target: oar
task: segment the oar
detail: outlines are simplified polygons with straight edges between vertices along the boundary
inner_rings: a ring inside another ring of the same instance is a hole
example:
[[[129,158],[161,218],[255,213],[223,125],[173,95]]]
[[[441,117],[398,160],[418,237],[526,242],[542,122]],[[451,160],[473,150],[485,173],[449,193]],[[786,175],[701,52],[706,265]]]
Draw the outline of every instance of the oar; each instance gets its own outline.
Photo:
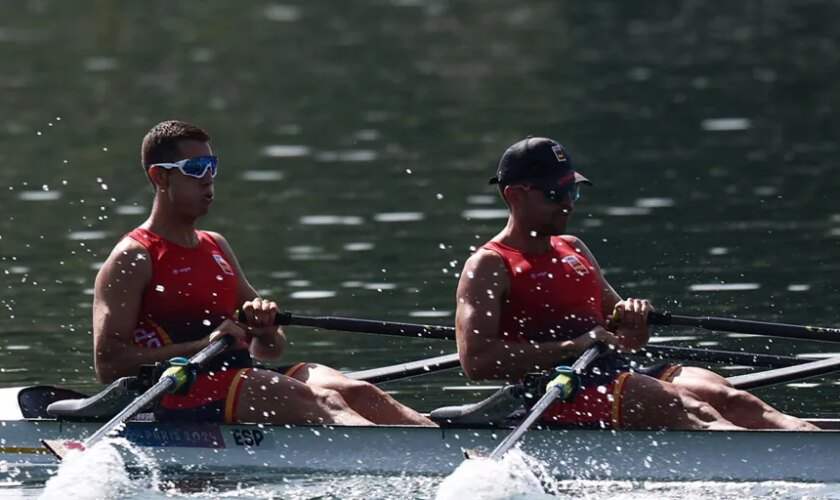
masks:
[[[490,453],[489,458],[497,461],[509,450],[514,446],[555,400],[570,396],[574,390],[574,380],[569,374],[561,373],[547,385],[548,390],[535,404],[521,423]],[[599,356],[604,348],[602,344],[598,343],[588,348],[574,363],[571,368],[572,373],[579,374],[588,369]]]
[[[747,390],[795,381],[817,376],[824,375],[840,371],[840,357],[836,357],[804,363],[800,365],[729,377],[727,379],[733,386],[740,389]]]
[[[415,361],[378,368],[345,373],[350,378],[369,382],[374,384],[422,375],[459,367],[460,363],[457,353],[453,353]]]
[[[727,364],[732,364],[748,366],[763,366],[775,368],[798,365],[808,362],[798,357],[741,352],[737,352],[696,348],[690,348],[654,345],[648,345],[636,354],[641,355],[651,354],[656,357]]]
[[[431,325],[329,316],[305,316],[284,312],[277,315],[275,322],[279,325],[307,326],[329,330],[440,340],[455,340],[455,328],[450,326]],[[636,354],[643,355],[648,352],[657,356],[722,363],[733,363],[751,366],[768,366],[773,367],[790,366],[801,362],[798,358],[770,355],[691,348],[683,348],[667,346],[654,346],[650,345]],[[446,368],[457,366],[446,363]],[[240,315],[243,322],[245,318]]]
[[[806,364],[807,360],[790,356],[771,355],[691,348],[686,348],[667,346],[655,346],[651,345],[633,355],[646,356],[649,354],[654,357],[734,364],[748,366],[764,366],[774,368],[786,367]],[[344,373],[347,377],[376,384],[429,374],[460,367],[458,353],[452,353],[383,367]]]
[[[447,340],[454,340],[454,328],[452,327],[372,320],[327,316],[309,316],[295,315],[289,312],[277,314],[275,323],[279,325],[291,325],[306,326],[330,330],[335,330],[362,333],[393,335],[407,337]]]
[[[795,339],[831,342],[840,342],[840,328],[811,326],[745,320],[707,316],[699,317],[675,315],[668,312],[661,313],[653,312],[648,314],[648,323],[659,325],[674,325],[695,327],[712,330]]]
[[[192,367],[200,367],[229,347],[233,339],[230,335],[225,335],[212,343],[190,358],[185,364],[170,366],[156,383],[144,393],[139,396],[98,430],[81,443],[73,441],[49,440],[42,440],[43,444],[57,457],[61,459],[72,449],[83,451],[91,447],[118,428],[122,424],[144,408],[148,404],[167,392],[174,392],[188,382]]]

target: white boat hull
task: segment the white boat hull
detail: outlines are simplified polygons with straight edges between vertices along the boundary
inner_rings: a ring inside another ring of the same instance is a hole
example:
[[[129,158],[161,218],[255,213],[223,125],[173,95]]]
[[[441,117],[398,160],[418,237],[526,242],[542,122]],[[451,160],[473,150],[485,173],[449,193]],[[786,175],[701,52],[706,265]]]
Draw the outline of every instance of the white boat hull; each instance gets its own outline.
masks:
[[[184,424],[133,422],[127,426],[123,435],[137,445],[163,468],[174,467],[197,471],[255,467],[292,472],[319,471],[335,473],[428,474],[449,474],[464,460],[464,449],[490,451],[510,429],[390,427],[351,427]],[[728,431],[673,431],[533,430],[526,435],[522,444],[524,451],[544,461],[557,478],[568,479],[658,480],[669,481],[699,480],[840,482],[840,432]],[[57,465],[56,459],[39,444],[42,439],[78,440],[94,432],[102,424],[23,419],[0,422],[0,460],[7,466]]]

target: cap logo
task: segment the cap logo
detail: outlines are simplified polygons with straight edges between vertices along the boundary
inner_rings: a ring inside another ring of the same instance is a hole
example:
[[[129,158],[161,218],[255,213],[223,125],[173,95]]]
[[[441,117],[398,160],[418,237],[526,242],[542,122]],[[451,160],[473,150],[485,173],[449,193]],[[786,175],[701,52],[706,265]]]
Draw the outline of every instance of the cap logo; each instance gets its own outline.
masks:
[[[554,153],[556,158],[557,158],[558,162],[563,162],[567,161],[567,159],[563,150],[561,146],[559,145],[553,145],[551,148]]]

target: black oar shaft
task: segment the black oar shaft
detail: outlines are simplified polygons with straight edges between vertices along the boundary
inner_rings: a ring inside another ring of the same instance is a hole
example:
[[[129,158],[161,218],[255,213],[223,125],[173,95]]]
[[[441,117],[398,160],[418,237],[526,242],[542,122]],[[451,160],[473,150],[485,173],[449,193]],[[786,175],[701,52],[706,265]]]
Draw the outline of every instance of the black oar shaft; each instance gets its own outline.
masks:
[[[797,339],[832,342],[840,342],[840,329],[831,327],[808,326],[756,321],[706,316],[700,317],[675,315],[670,313],[661,313],[655,312],[649,314],[648,319],[649,324],[687,326],[707,329],[754,335],[758,335]]]
[[[289,325],[306,326],[330,330],[335,330],[362,333],[381,334],[443,340],[455,340],[454,327],[426,325],[407,323],[327,316],[310,316],[294,315],[287,312],[278,314],[275,322],[279,325]]]
[[[560,385],[556,385],[547,391],[530,410],[525,419],[489,454],[489,459],[498,460],[518,442],[521,438],[530,428],[543,414],[547,409],[561,394],[563,389]],[[598,343],[588,348],[575,362],[571,368],[572,372],[579,374],[588,368],[599,356],[602,348]]]
[[[787,356],[715,350],[700,348],[690,348],[655,345],[647,345],[639,354],[649,354],[655,356],[674,359],[749,366],[763,366],[775,368],[791,366],[802,364],[807,362],[800,358]]]

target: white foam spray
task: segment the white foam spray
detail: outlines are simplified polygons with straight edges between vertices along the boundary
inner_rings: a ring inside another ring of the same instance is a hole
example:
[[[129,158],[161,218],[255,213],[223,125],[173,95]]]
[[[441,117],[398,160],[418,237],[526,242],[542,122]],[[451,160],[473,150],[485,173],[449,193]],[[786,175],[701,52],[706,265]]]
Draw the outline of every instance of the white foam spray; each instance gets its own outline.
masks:
[[[466,460],[449,476],[441,483],[437,491],[436,500],[486,500],[505,499],[516,496],[544,495],[547,491],[554,491],[555,486],[543,463],[516,448],[507,453],[498,461],[487,458],[475,458]]]
[[[159,481],[159,472],[154,461],[123,438],[108,438],[101,441],[83,452],[70,450],[61,463],[55,475],[47,481],[40,500],[80,500],[112,498],[118,498],[143,489],[158,489]],[[132,480],[121,449],[136,457],[133,461],[143,473]]]

